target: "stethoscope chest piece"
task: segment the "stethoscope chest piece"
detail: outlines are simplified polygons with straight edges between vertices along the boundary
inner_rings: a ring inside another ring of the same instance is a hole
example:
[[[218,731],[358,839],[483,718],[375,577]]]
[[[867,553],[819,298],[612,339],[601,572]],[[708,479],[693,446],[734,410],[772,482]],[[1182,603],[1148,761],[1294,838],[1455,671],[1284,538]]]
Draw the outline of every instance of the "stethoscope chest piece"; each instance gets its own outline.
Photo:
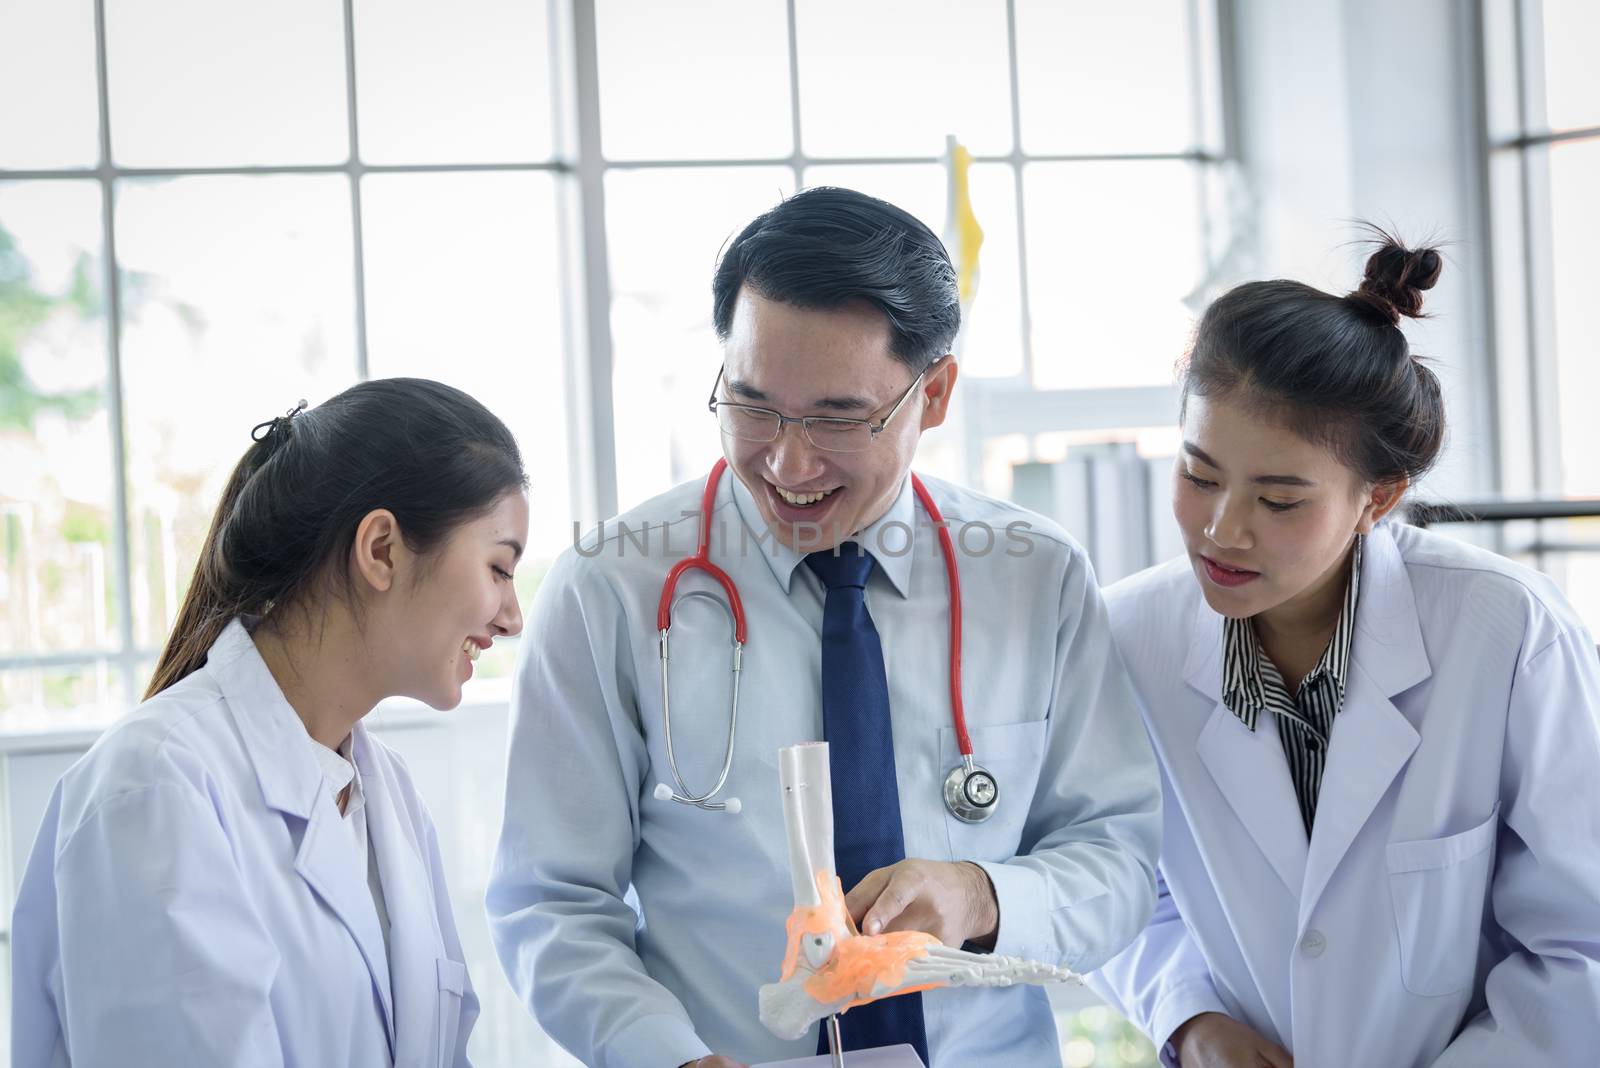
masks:
[[[948,811],[958,819],[967,823],[983,823],[994,814],[998,799],[998,784],[991,772],[968,759],[950,771],[943,784],[943,794]]]

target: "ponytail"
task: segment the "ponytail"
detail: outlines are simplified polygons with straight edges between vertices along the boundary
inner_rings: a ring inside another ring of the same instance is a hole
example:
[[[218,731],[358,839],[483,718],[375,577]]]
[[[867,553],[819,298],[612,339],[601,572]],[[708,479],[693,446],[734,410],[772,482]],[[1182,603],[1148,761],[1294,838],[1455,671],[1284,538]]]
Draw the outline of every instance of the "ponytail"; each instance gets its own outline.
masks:
[[[226,485],[210,525],[176,621],[158,661],[144,699],[148,700],[204,665],[211,647],[234,617],[252,608],[248,596],[233,582],[220,551],[224,531],[245,486],[271,452],[265,441],[258,441],[247,450],[234,469]]]

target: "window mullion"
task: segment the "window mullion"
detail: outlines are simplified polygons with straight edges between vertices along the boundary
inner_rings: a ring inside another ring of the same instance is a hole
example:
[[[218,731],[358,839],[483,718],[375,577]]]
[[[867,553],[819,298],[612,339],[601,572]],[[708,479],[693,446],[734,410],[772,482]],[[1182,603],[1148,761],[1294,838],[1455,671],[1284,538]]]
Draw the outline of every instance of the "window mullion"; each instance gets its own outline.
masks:
[[[349,151],[348,179],[350,187],[353,251],[354,308],[356,333],[356,372],[358,381],[366,381],[370,375],[367,336],[361,183],[361,159],[358,123],[353,0],[343,0],[345,70],[347,85],[346,99]]]
[[[105,0],[95,0],[94,11],[100,158],[97,174],[102,206],[104,286],[106,301],[107,364],[106,402],[112,466],[114,569],[118,607],[117,638],[120,660],[118,667],[124,693],[128,699],[136,699],[135,629],[134,625],[131,536],[121,352],[122,314],[115,227],[115,185],[111,140],[105,8]]]
[[[585,478],[594,519],[609,516],[618,510],[613,394],[614,355],[610,321],[612,299],[606,234],[604,181],[606,168],[601,141],[597,34],[595,0],[573,0],[571,33],[576,113],[575,173],[578,187],[579,239],[577,244],[583,279],[583,359],[574,360],[574,417],[586,420],[575,438],[580,459],[587,448],[590,463]]]

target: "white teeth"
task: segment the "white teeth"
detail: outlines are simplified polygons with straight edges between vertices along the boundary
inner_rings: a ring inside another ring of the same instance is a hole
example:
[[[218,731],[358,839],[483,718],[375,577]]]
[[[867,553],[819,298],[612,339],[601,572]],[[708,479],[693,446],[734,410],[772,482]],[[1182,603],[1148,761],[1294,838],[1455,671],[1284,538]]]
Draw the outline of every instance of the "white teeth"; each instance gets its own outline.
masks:
[[[482,650],[480,646],[474,641],[470,639],[463,644],[463,650],[472,662],[476,662],[480,657]]]
[[[780,487],[773,486],[777,493],[791,505],[804,506],[816,503],[831,494],[834,490],[810,494],[794,494]]]

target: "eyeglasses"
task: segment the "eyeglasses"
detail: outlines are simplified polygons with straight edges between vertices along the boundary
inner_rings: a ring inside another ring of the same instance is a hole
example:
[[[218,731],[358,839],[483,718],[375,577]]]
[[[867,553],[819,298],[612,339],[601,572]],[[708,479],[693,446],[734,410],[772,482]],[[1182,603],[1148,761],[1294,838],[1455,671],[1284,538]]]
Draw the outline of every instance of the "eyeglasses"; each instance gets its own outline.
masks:
[[[923,370],[899,397],[886,415],[878,422],[862,419],[823,417],[790,417],[771,409],[717,399],[717,393],[725,370],[720,368],[707,407],[717,418],[721,432],[739,440],[762,443],[776,440],[785,424],[799,424],[812,445],[821,450],[833,452],[860,452],[869,448],[925,377],[927,369]]]

